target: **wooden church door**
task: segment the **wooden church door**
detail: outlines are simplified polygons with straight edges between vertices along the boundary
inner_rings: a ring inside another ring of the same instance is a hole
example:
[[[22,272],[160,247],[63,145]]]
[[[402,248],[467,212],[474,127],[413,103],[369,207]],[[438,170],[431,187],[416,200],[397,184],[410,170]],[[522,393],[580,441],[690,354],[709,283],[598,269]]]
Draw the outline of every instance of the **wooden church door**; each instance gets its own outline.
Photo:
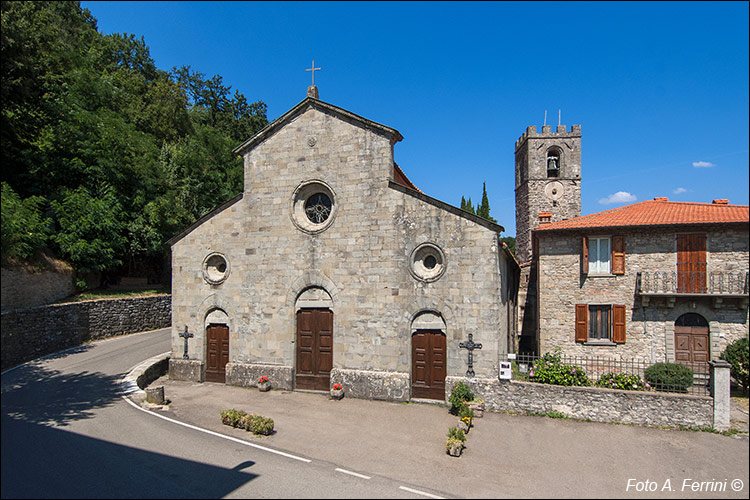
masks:
[[[303,309],[297,312],[297,362],[295,384],[297,389],[323,390],[328,391],[330,387],[330,372],[332,368],[333,346],[333,312],[328,309]]]
[[[207,342],[206,375],[206,381],[221,382],[225,382],[225,368],[229,358],[229,330],[228,326],[220,324],[210,324],[206,330]]]
[[[445,380],[447,372],[446,363],[446,336],[441,330],[418,330],[412,336],[412,397],[445,401]]]

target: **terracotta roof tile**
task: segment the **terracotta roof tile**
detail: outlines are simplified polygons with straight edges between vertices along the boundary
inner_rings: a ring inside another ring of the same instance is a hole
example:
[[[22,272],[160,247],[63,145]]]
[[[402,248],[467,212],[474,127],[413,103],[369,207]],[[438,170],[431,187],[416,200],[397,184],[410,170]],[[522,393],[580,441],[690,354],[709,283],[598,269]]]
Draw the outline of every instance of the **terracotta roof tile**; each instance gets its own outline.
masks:
[[[647,226],[728,223],[750,223],[750,208],[746,205],[737,205],[706,203],[678,202],[668,201],[664,198],[640,202],[609,210],[575,218],[542,225],[536,228],[535,231],[571,230],[578,229],[614,227]]]

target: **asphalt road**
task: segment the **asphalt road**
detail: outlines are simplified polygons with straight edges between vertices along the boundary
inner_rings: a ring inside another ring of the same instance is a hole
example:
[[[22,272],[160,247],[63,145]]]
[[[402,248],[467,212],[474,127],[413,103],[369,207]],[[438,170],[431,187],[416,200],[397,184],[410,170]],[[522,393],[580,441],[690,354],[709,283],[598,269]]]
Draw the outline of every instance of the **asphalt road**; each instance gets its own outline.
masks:
[[[401,488],[403,484],[379,476],[366,480],[338,471],[336,465],[320,461],[303,461],[263,451],[175,424],[134,407],[121,397],[119,381],[134,366],[146,359],[170,349],[169,330],[132,335],[90,344],[23,365],[2,374],[2,498],[9,498],[327,498],[342,497],[425,498]]]

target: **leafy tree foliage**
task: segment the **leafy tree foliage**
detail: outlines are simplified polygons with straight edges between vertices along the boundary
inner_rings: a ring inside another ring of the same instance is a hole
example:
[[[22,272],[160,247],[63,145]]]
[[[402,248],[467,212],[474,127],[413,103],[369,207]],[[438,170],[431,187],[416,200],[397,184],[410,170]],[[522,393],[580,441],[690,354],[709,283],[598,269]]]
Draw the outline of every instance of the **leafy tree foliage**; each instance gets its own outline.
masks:
[[[514,237],[508,236],[506,237],[502,237],[501,236],[500,241],[506,244],[511,252],[515,255],[516,252],[515,247],[516,241]]]
[[[0,2],[2,22],[0,53],[1,102],[0,129],[3,147],[3,256],[23,256],[46,244],[68,259],[80,271],[108,271],[126,263],[130,269],[148,260],[162,261],[167,239],[242,190],[242,160],[232,154],[232,149],[267,125],[265,103],[250,102],[239,92],[224,84],[221,76],[206,77],[187,66],[167,72],[156,68],[144,39],[131,34],[103,35],[97,31],[96,20],[76,2]],[[41,213],[51,217],[52,234],[35,229],[31,238],[17,232],[17,221],[46,228]]]

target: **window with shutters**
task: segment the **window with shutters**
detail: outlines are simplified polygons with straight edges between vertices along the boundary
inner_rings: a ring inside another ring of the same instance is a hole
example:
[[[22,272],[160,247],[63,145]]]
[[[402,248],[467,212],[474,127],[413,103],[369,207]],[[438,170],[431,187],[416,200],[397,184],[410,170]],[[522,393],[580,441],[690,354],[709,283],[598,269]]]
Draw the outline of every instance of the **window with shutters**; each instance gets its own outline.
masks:
[[[611,237],[590,237],[588,243],[588,274],[611,274]]]
[[[575,342],[608,343],[625,343],[626,310],[624,305],[602,304],[577,304],[575,308]]]

